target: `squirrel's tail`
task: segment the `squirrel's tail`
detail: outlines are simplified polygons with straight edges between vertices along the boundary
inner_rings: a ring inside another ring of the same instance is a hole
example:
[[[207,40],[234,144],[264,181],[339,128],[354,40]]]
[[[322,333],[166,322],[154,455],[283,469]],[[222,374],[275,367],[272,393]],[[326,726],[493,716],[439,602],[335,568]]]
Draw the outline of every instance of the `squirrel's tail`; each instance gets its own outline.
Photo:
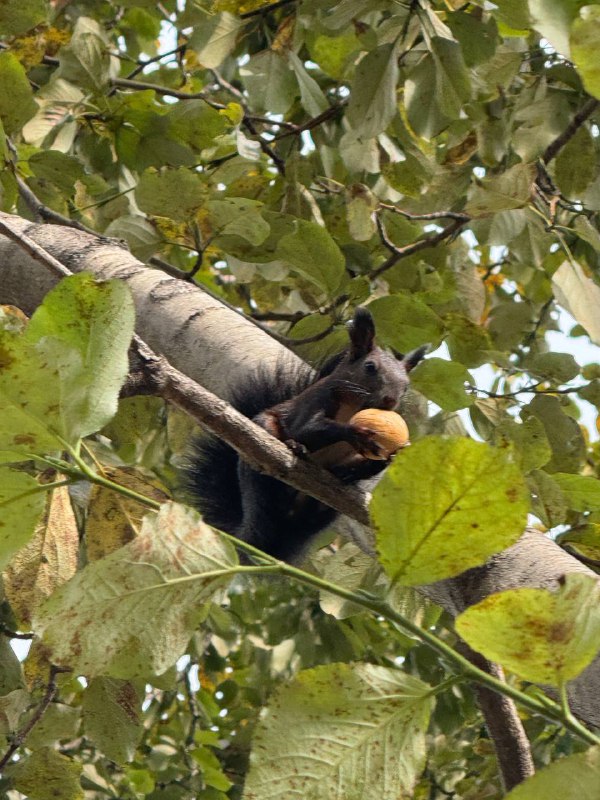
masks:
[[[242,522],[243,513],[238,478],[238,456],[235,450],[214,435],[203,434],[192,439],[186,461],[181,471],[180,482],[185,500],[200,511],[206,523],[234,535]],[[308,387],[315,378],[313,371],[306,365],[286,359],[282,359],[270,368],[261,367],[247,379],[246,383],[230,394],[229,401],[232,406],[250,419],[266,409],[297,396]]]

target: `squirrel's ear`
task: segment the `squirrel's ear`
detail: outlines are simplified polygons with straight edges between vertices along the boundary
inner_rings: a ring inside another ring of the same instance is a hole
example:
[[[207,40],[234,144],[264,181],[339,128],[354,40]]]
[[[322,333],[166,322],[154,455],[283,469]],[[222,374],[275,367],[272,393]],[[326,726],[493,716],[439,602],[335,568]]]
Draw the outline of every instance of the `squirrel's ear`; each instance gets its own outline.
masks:
[[[371,314],[366,308],[358,307],[350,324],[349,333],[351,345],[350,350],[350,360],[354,360],[364,356],[371,352],[374,348],[375,330],[375,326],[373,318]]]
[[[410,352],[401,358],[405,366],[407,372],[410,372],[422,360],[429,350],[429,344],[420,347]]]

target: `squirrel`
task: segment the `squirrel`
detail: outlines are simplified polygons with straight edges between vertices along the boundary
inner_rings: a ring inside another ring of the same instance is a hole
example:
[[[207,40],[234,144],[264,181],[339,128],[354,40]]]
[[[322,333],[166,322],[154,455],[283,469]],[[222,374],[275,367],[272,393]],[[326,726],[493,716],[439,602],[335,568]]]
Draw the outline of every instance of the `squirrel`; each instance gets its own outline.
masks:
[[[282,361],[271,371],[260,370],[233,393],[229,401],[239,411],[289,446],[298,455],[308,455],[323,464],[345,484],[377,475],[390,460],[367,458],[366,454],[382,456],[370,429],[348,422],[355,412],[368,408],[392,410],[397,407],[409,384],[409,373],[425,356],[427,345],[404,356],[388,352],[375,345],[375,321],[367,309],[358,307],[349,326],[349,347],[327,360],[316,374],[306,365],[298,366]],[[267,475],[261,474],[242,461],[234,449],[215,436],[203,434],[192,442],[182,481],[188,501],[199,510],[208,524],[231,534],[284,561],[297,561],[313,536],[334,522],[337,512],[324,504]],[[335,460],[335,444],[343,442],[354,450],[354,457]]]

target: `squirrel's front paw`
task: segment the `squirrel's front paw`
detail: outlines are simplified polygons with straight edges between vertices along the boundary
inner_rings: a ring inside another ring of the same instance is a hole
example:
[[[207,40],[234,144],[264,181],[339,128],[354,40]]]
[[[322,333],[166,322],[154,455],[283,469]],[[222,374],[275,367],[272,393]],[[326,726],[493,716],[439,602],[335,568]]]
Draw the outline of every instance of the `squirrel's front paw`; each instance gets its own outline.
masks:
[[[375,432],[365,427],[357,426],[350,426],[350,433],[348,439],[349,443],[361,456],[381,458],[385,457],[384,450],[375,440]]]
[[[301,443],[295,440],[291,439],[287,439],[284,443],[292,453],[296,456],[300,458],[307,458],[309,454],[308,449]]]

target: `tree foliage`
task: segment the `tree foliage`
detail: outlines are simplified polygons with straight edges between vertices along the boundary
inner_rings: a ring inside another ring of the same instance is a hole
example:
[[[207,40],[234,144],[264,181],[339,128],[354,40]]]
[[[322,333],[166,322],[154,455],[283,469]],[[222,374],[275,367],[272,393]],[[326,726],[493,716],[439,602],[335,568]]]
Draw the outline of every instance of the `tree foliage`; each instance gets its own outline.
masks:
[[[126,244],[136,257],[229,303],[270,330],[305,359],[317,359],[344,345],[344,324],[357,304],[369,305],[382,344],[403,352],[428,343],[436,352],[412,372],[412,387],[436,408],[428,420],[416,394],[408,411],[414,447],[398,456],[375,491],[371,510],[379,559],[341,542],[313,553],[305,572],[266,558],[240,565],[234,545],[177,502],[177,471],[193,428],[191,420],[156,397],[118,397],[127,373],[135,310],[121,281],[96,282],[88,273],[63,279],[28,320],[13,306],[0,308],[0,567],[4,570],[0,644],[0,790],[9,798],[216,800],[242,798],[500,798],[504,791],[472,686],[481,682],[518,702],[537,767],[553,764],[509,793],[510,798],[597,798],[599,740],[569,711],[567,687],[598,654],[598,585],[592,574],[567,576],[561,587],[524,588],[486,597],[454,621],[410,587],[456,576],[516,542],[530,515],[592,569],[600,563],[600,452],[593,429],[600,406],[600,371],[589,342],[600,345],[600,138],[598,134],[600,5],[573,1],[343,0],[180,0],[5,0],[0,7],[0,208],[30,220],[69,224]],[[469,645],[511,672],[507,685],[482,673],[457,650],[458,633]],[[17,633],[34,639],[25,659],[16,658]],[[556,687],[557,703],[526,680]]]

